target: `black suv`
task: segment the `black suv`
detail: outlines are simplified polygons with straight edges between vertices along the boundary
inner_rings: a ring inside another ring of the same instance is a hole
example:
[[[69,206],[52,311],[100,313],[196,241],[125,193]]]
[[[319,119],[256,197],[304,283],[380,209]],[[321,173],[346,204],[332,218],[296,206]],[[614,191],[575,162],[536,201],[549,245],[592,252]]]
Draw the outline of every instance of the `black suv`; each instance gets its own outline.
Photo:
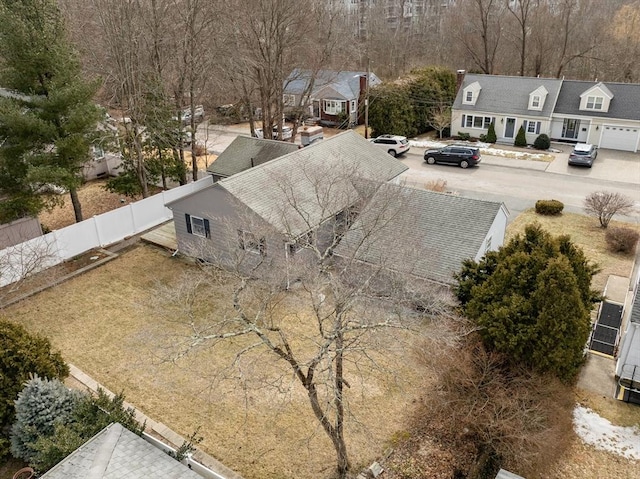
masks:
[[[470,166],[477,165],[481,160],[480,152],[478,148],[460,145],[452,145],[441,148],[425,151],[424,160],[429,164],[441,163],[458,165],[463,168],[466,168]]]

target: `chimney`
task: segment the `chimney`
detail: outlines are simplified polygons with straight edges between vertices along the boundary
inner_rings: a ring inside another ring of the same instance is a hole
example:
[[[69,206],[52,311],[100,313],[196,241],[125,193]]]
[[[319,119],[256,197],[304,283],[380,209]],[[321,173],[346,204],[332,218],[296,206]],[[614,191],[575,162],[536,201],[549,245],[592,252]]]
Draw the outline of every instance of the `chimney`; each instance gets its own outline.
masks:
[[[458,92],[463,82],[466,72],[464,69],[461,69],[456,71],[456,93]]]

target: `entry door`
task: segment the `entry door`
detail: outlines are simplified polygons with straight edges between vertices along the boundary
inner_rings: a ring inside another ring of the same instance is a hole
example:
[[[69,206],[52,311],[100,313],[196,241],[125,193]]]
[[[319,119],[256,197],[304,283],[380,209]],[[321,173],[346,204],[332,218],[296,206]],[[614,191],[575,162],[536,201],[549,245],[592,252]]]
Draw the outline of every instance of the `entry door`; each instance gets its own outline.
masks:
[[[569,139],[577,139],[580,128],[580,120],[572,119],[566,119],[564,120],[562,137]]]
[[[504,137],[507,138],[514,138],[515,130],[516,119],[514,118],[506,118],[505,130]]]

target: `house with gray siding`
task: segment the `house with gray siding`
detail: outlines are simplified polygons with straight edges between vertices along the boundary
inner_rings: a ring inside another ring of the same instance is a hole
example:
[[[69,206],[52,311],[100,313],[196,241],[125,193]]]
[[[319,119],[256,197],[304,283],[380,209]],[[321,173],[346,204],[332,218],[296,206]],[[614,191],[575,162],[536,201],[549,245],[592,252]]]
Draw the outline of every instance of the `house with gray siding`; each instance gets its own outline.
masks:
[[[466,133],[475,138],[487,133],[490,124],[494,123],[498,142],[513,143],[520,127],[524,127],[528,144],[532,144],[540,133],[547,134],[551,140],[588,143],[604,148],[635,152],[640,148],[640,84],[506,76],[461,73],[458,92],[452,108],[451,134]]]
[[[337,220],[361,200],[357,182],[364,180],[379,183],[398,181],[399,175],[408,169],[403,163],[382,151],[355,132],[347,131],[323,141],[272,160],[219,181],[210,187],[167,204],[173,212],[178,248],[183,253],[224,264],[240,262],[254,264],[280,260],[296,252],[307,241],[329,244],[333,239]]]
[[[378,190],[346,233],[335,250],[335,255],[339,257],[354,258],[362,262],[376,267],[381,266],[437,283],[451,285],[454,281],[453,274],[459,271],[464,260],[469,259],[478,261],[489,251],[495,251],[503,245],[509,211],[503,203],[480,200],[394,185],[383,185]],[[372,232],[369,227],[375,217],[376,229]],[[385,210],[381,220],[381,208]]]
[[[299,148],[296,144],[287,142],[265,139],[261,139],[239,135],[229,145],[206,170],[211,174],[214,182],[219,181],[220,179],[229,177],[248,169],[295,151]]]

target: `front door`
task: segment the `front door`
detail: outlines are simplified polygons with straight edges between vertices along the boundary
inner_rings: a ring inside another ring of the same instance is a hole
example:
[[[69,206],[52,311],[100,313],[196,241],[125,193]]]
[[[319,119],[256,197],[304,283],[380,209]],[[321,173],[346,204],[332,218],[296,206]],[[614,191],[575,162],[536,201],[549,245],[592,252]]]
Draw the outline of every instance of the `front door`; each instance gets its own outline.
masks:
[[[516,119],[514,118],[506,118],[505,130],[504,135],[505,138],[514,138],[515,130]]]
[[[576,139],[578,136],[580,124],[580,120],[566,118],[564,121],[563,126],[562,138],[572,139]]]

